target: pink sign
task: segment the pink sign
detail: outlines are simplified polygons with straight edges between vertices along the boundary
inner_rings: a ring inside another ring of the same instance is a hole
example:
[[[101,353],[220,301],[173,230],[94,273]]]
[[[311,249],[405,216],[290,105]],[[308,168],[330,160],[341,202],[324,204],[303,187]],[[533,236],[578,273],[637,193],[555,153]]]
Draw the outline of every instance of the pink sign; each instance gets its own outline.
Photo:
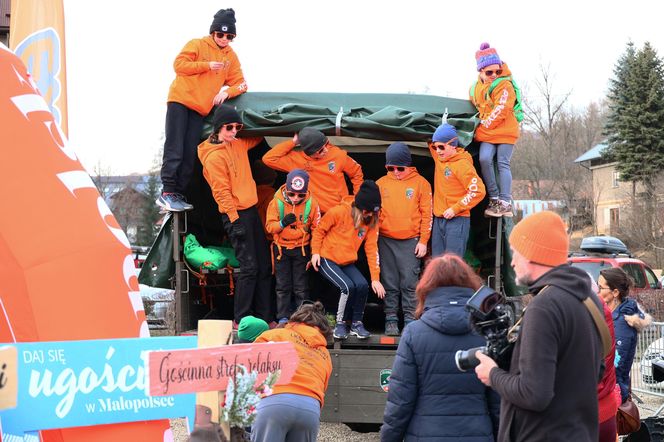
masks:
[[[288,342],[271,342],[258,344],[244,344],[184,350],[152,351],[148,353],[149,393],[152,396],[162,396],[198,392],[225,390],[229,380],[235,376],[238,365],[243,365],[249,372],[258,371],[257,384],[261,382],[272,372],[282,370],[276,385],[289,383],[300,360],[292,343]]]

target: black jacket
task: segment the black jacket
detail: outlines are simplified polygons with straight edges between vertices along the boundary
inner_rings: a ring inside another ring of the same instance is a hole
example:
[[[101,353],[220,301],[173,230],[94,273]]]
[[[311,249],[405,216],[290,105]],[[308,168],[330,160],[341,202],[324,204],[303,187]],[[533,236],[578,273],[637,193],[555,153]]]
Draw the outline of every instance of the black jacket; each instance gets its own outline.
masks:
[[[556,441],[595,442],[598,438],[598,413],[597,384],[601,376],[603,357],[601,338],[589,311],[582,303],[590,295],[602,313],[602,306],[596,295],[592,292],[588,275],[582,270],[562,264],[543,275],[528,288],[534,297],[525,310],[520,333],[516,343],[509,372],[496,368],[492,369],[490,375],[491,384],[501,396],[501,415],[498,441]]]
[[[472,288],[444,287],[433,290],[428,294],[425,304],[425,311],[420,319],[409,324],[405,329],[399,344],[391,375],[383,425],[381,429],[381,441],[436,441],[493,442],[499,416],[499,397],[493,390],[483,385],[477,378],[474,371],[462,372],[457,369],[455,362],[455,351],[485,345],[486,339],[471,333],[468,313],[465,309],[466,302],[473,294]]]

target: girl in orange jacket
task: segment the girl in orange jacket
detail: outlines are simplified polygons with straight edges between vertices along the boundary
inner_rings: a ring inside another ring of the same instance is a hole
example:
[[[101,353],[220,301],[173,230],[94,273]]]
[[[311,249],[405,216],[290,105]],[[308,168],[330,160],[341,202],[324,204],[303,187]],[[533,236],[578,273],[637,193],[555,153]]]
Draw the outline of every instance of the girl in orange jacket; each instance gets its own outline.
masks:
[[[272,251],[273,265],[276,281],[277,309],[277,318],[280,323],[286,323],[292,311],[291,305],[300,305],[305,299],[309,299],[309,290],[307,274],[310,257],[310,245],[311,233],[318,225],[321,217],[318,204],[308,190],[309,176],[305,170],[295,169],[287,175],[286,183],[276,192],[268,207],[266,225],[267,231],[273,235]]]
[[[385,334],[393,336],[399,335],[398,318],[399,301],[401,298],[405,326],[415,319],[416,299],[415,290],[420,272],[421,262],[427,251],[427,244],[431,234],[432,216],[432,195],[431,186],[412,165],[411,155],[408,146],[404,143],[398,142],[390,145],[386,152],[386,164],[387,174],[377,181],[381,194],[382,205],[379,222],[379,251],[381,259],[381,281],[385,289]]]
[[[199,143],[204,119],[210,112],[213,106],[222,104],[226,99],[235,97],[245,92],[247,88],[238,58],[229,44],[236,36],[234,9],[222,9],[215,14],[208,37],[189,41],[175,59],[174,66],[176,77],[170,87],[167,102],[166,127],[161,174],[163,193],[155,202],[165,210],[174,211],[192,210],[193,206],[187,203],[183,195],[192,175],[196,151],[196,147]]]
[[[514,145],[519,136],[519,125],[514,112],[516,94],[511,79],[511,72],[506,64],[501,61],[495,49],[490,47],[488,43],[483,43],[475,55],[479,74],[477,82],[471,90],[473,94],[470,98],[478,110],[481,121],[476,130],[474,139],[481,143],[479,158],[482,174],[489,196],[489,203],[484,215],[495,217],[512,217],[511,193],[512,179],[510,163]],[[489,94],[492,84],[501,78],[506,78],[498,83]],[[497,183],[494,165],[494,157],[498,170],[498,181]]]
[[[354,264],[357,260],[357,251],[363,242],[371,275],[371,288],[381,299],[386,294],[380,280],[380,274],[377,242],[378,220],[381,203],[380,191],[375,181],[365,180],[354,198],[347,197],[323,216],[319,225],[313,232],[311,265],[340,290],[340,297],[333,336],[338,339],[347,339],[349,332],[348,321],[350,325],[350,333],[361,339],[368,339],[371,335],[363,326],[362,320],[368,292],[368,283]]]
[[[279,342],[291,342],[298,354],[299,362],[289,384],[275,386],[272,394],[263,398],[257,406],[256,420],[252,426],[252,441],[316,440],[320,422],[320,411],[323,406],[325,394],[332,371],[331,357],[326,347],[331,330],[323,306],[320,302],[313,303],[309,301],[304,303],[290,316],[288,324],[283,327],[263,332],[254,343]]]
[[[258,200],[255,182],[252,177],[248,155],[248,151],[260,143],[264,138],[236,138],[237,133],[242,127],[240,115],[230,105],[220,105],[215,111],[213,119],[213,132],[209,138],[199,145],[198,153],[203,169],[203,174],[209,185],[220,212],[223,227],[229,238],[242,270],[237,275],[234,300],[234,324],[236,328],[242,318],[253,314],[269,323],[273,321],[270,298],[271,290],[271,268],[267,241],[256,205]]]

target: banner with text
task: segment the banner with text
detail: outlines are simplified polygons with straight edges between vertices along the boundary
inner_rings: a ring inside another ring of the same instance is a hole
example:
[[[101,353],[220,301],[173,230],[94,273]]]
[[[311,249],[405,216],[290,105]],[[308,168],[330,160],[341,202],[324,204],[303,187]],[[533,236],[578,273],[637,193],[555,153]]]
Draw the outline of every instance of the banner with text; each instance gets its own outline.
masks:
[[[293,344],[289,342],[271,342],[259,344],[242,344],[227,346],[171,351],[151,351],[148,356],[149,391],[152,396],[160,396],[196,392],[225,390],[229,380],[235,376],[238,365],[242,365],[250,372],[255,371],[259,374],[255,382],[260,383],[272,372],[281,370],[277,385],[289,383],[298,364],[299,358]]]
[[[100,340],[23,343],[10,344],[17,349],[19,386],[17,408],[0,411],[4,435],[22,436],[29,431],[170,418],[187,417],[193,422],[195,410],[195,394],[153,397],[147,395],[147,375],[145,370],[148,350],[170,350],[196,347],[196,336],[185,337],[165,337]]]
[[[8,347],[0,347],[0,409],[14,408],[17,402],[18,384],[17,353],[16,348],[7,346]]]

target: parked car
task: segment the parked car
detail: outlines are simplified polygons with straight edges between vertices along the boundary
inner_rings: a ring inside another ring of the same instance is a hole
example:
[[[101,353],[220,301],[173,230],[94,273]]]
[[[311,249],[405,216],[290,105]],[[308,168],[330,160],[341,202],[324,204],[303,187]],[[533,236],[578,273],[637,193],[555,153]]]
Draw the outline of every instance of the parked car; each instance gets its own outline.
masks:
[[[652,370],[652,362],[664,360],[664,338],[659,338],[650,344],[642,355],[640,363],[640,372],[644,385],[650,388],[664,389],[664,382],[656,382],[653,377]]]
[[[623,242],[616,238],[608,236],[596,236],[582,239],[581,252],[572,253],[568,260],[571,265],[586,270],[597,282],[601,270],[610,267],[621,267],[634,281],[633,293],[637,294],[641,291],[653,289],[662,289],[662,285],[651,268],[641,260],[632,256]]]

